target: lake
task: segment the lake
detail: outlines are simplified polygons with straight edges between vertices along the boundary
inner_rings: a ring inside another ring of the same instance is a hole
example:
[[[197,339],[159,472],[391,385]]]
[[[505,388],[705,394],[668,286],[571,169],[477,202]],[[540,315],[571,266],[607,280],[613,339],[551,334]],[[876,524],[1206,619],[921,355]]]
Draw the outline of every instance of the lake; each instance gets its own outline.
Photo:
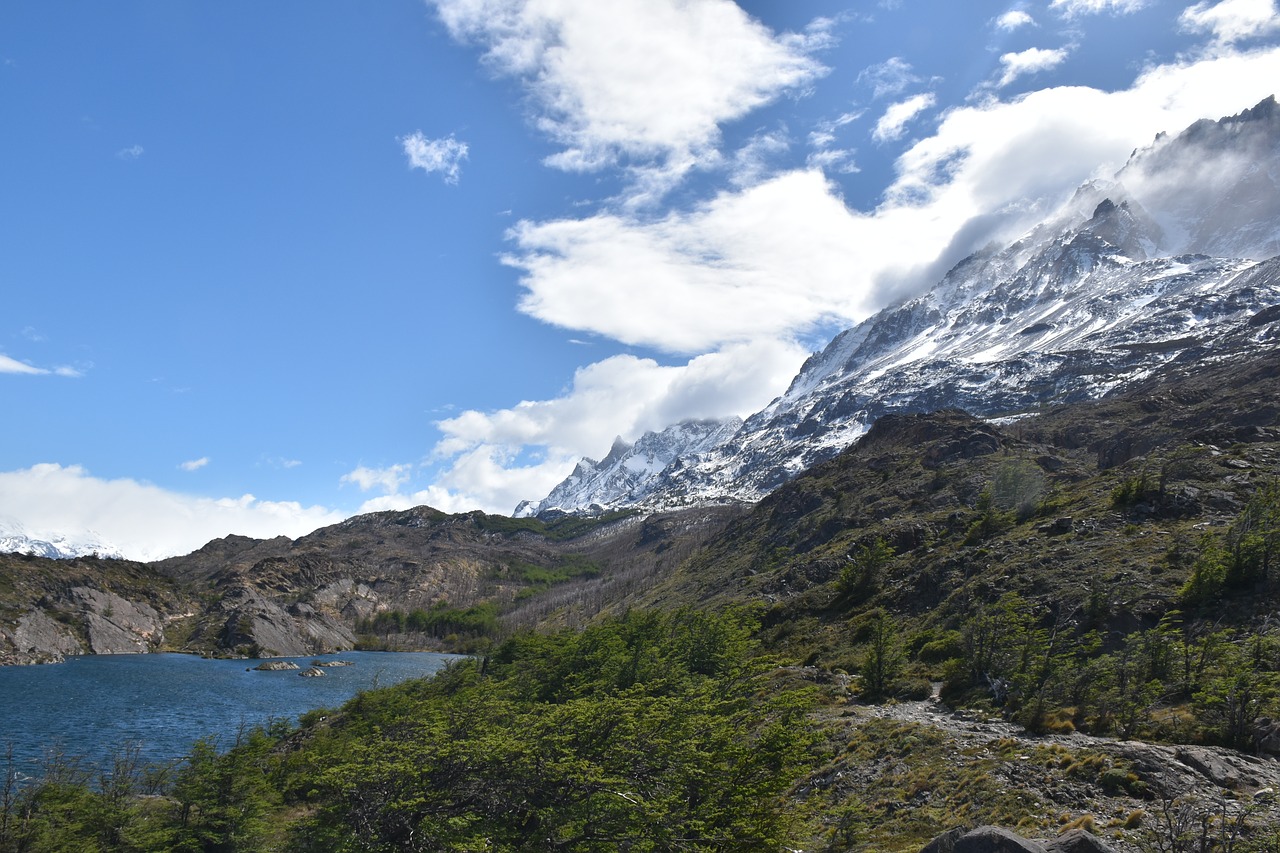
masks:
[[[10,745],[19,771],[33,775],[50,747],[98,763],[123,744],[136,743],[148,761],[169,761],[184,756],[199,737],[215,737],[221,749],[232,745],[239,730],[282,718],[292,720],[310,709],[339,706],[362,690],[431,675],[459,656],[428,653],[347,652],[335,655],[287,658],[306,670],[313,660],[349,660],[355,665],[325,668],[325,677],[298,677],[299,670],[272,672],[252,670],[259,660],[214,660],[179,654],[105,655],[75,657],[58,664],[0,667],[0,765]]]

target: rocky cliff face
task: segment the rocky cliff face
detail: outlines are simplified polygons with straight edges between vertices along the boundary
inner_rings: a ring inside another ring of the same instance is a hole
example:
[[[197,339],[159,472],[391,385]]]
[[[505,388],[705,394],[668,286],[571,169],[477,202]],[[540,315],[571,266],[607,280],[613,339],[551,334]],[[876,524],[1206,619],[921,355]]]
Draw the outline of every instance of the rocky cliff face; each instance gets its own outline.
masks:
[[[0,664],[54,662],[74,654],[126,654],[153,651],[165,646],[169,627],[189,613],[191,598],[180,591],[170,579],[141,564],[120,560],[52,560],[40,557],[0,555],[0,588],[6,592],[0,606]]]
[[[1113,181],[1088,183],[1056,214],[1009,246],[990,246],[959,263],[929,292],[884,310],[841,335],[808,360],[787,391],[720,444],[677,455],[665,468],[619,489],[579,489],[571,477],[537,507],[569,511],[618,507],[665,508],[704,503],[756,501],[803,470],[840,452],[885,414],[957,407],[985,417],[1026,413],[1050,404],[1104,397],[1172,363],[1211,363],[1276,345],[1280,338],[1280,260],[1266,260],[1280,252],[1280,110],[1272,98],[1236,116],[1197,123],[1175,137],[1160,135],[1151,147],[1137,151]]]
[[[219,648],[236,651],[254,657],[296,656],[325,653],[352,648],[357,641],[351,625],[332,613],[303,602],[281,603],[246,585],[229,590],[221,597],[209,624],[217,628],[216,643]]]

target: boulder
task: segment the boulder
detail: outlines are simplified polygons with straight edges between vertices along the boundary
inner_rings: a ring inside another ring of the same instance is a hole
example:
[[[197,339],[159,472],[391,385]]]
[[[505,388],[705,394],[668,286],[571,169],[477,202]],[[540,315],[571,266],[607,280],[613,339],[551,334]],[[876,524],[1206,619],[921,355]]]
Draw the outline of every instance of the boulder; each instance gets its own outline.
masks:
[[[960,837],[953,848],[953,853],[1047,853],[1044,846],[1028,840],[1008,830],[993,826],[981,826]]]
[[[958,827],[949,830],[934,838],[919,853],[953,853],[957,842],[968,830]]]
[[[1096,836],[1082,829],[1072,829],[1045,844],[1044,847],[1047,853],[1116,853],[1113,849]]]
[[[1280,720],[1274,720],[1269,717],[1262,717],[1255,720],[1253,727],[1254,742],[1257,751],[1274,755],[1280,755]]]
[[[325,676],[324,670],[314,666],[307,669],[299,671],[297,674],[301,677],[321,677]]]
[[[1178,760],[1199,773],[1219,787],[1235,790],[1239,790],[1247,786],[1256,786],[1260,781],[1246,770],[1235,764],[1229,759],[1226,753],[1216,752],[1204,747],[1182,746],[1177,748],[1175,754]]]

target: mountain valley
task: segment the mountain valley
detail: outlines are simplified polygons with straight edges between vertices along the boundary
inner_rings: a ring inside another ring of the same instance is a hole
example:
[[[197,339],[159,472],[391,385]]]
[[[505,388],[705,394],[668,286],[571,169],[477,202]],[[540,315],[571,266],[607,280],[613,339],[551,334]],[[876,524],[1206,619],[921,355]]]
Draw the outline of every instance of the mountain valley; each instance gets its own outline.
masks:
[[[385,690],[240,740],[228,754],[195,756],[160,827],[192,845],[233,833],[215,789],[252,805],[244,849],[674,849],[699,832],[698,849],[782,849],[947,853],[946,832],[994,823],[1040,839],[1088,837],[1070,851],[1257,853],[1280,847],[1280,341],[1280,109],[1273,98],[1237,116],[1199,123],[1137,152],[1114,180],[1086,184],[1064,208],[1010,243],[983,248],[952,268],[934,288],[872,316],[812,356],[781,397],[746,420],[683,422],[584,462],[543,501],[521,504],[512,517],[417,508],[360,515],[293,540],[225,536],[188,555],[145,564],[98,554],[58,559],[15,537],[19,553],[0,554],[0,664],[51,663],[73,655],[174,651],[225,657],[301,656],[358,648],[450,650],[474,655],[434,681]]]

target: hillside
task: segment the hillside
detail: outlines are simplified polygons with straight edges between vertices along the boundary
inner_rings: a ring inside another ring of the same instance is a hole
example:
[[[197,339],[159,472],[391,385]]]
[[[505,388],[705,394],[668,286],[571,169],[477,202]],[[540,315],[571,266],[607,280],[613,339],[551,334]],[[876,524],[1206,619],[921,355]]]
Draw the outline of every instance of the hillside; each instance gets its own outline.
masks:
[[[500,836],[510,848],[550,848],[530,832],[552,831],[573,849],[587,849],[606,832],[662,848],[670,832],[752,833],[760,848],[913,853],[947,830],[994,823],[1054,842],[1053,850],[1196,851],[1188,833],[1207,827],[1239,853],[1274,850],[1280,763],[1280,639],[1274,627],[1280,530],[1280,350],[1250,357],[1175,364],[1118,395],[995,422],[954,410],[882,417],[857,443],[748,508],[546,521],[419,510],[359,517],[295,541],[230,538],[161,565],[6,557],[7,588],[35,608],[9,607],[5,619],[43,617],[75,639],[144,598],[158,615],[190,612],[162,642],[246,652],[291,618],[289,638],[320,643],[315,626],[366,627],[392,647],[439,637],[489,652],[436,684],[395,687],[242,741],[229,755],[194,760],[168,798],[118,810],[127,827],[172,838],[219,832],[226,807],[248,816],[235,832],[282,849],[316,849],[357,833],[397,846],[408,814],[447,850]],[[205,799],[207,773],[241,781],[231,804]],[[491,805],[509,794],[543,803],[517,819]],[[50,606],[62,601],[100,601],[77,614]],[[707,787],[703,765],[736,782]],[[87,590],[111,587],[110,609]],[[684,797],[686,785],[715,797]]]
[[[0,554],[0,665],[61,661],[65,655],[138,653],[158,650],[165,645],[165,636],[181,633],[180,624],[198,605],[193,592],[147,565],[124,560],[83,557],[67,560],[12,554]]]
[[[758,602],[771,607],[769,619],[787,633],[782,646],[830,665],[849,646],[849,613],[880,606],[920,626],[952,627],[966,615],[1008,593],[1017,593],[1044,613],[1081,614],[1086,608],[1108,630],[1125,632],[1153,625],[1175,606],[1205,537],[1225,534],[1254,496],[1275,482],[1280,466],[1280,350],[1251,359],[1206,365],[1181,364],[1112,399],[1061,406],[1038,415],[992,423],[958,411],[886,416],[848,450],[777,490],[644,598],[650,602]],[[877,540],[894,552],[854,594],[837,591],[839,578]],[[1228,610],[1232,623],[1262,620],[1275,606],[1268,598],[1246,595]]]
[[[545,618],[576,622],[594,615],[604,600],[620,600],[657,573],[669,571],[737,511],[725,508],[643,516],[624,513],[587,520],[566,517],[552,522],[469,513],[452,516],[421,506],[413,510],[362,515],[297,539],[258,540],[236,536],[215,540],[192,554],[150,564],[104,559],[56,560],[28,555],[0,555],[0,663],[55,661],[69,654],[177,650],[204,654],[270,656],[315,654],[357,646],[466,649]],[[591,594],[570,604],[560,593],[580,578],[594,579]]]

